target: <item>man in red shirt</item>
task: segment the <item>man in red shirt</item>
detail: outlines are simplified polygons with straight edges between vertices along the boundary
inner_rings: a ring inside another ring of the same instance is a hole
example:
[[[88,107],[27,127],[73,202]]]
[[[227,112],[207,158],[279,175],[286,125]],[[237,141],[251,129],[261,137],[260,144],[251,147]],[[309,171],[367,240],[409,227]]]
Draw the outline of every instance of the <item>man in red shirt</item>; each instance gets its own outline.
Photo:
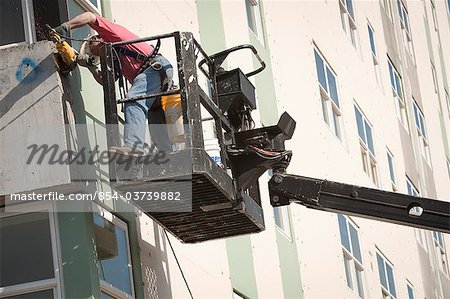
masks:
[[[143,42],[119,46],[127,50],[118,52],[123,75],[132,84],[127,94],[127,98],[130,98],[160,92],[164,85],[169,88],[172,82],[173,72],[172,64],[160,54],[155,57],[156,63],[152,64],[143,71],[139,72],[143,61],[137,59],[126,53],[132,52],[149,56],[153,49],[149,44]],[[77,16],[55,28],[56,31],[63,35],[67,35],[70,30],[88,25],[99,34],[89,42],[89,48],[93,55],[99,55],[102,46],[104,42],[111,43],[136,39],[139,37],[122,26],[121,26],[93,13],[87,12]],[[124,153],[134,154],[143,152],[145,136],[145,129],[147,125],[147,116],[156,98],[151,98],[130,102],[126,102],[124,108],[125,117],[124,140],[124,146],[120,148],[114,148],[113,150]],[[150,126],[150,132],[152,141],[159,150],[168,151],[172,151],[172,145],[168,137],[165,124],[159,124],[164,116],[164,112],[160,108],[151,112],[152,122],[158,124]],[[79,65],[89,66],[84,57],[80,56]],[[101,77],[99,71],[92,71],[98,82],[101,82]],[[165,72],[165,78],[161,78],[161,67]]]

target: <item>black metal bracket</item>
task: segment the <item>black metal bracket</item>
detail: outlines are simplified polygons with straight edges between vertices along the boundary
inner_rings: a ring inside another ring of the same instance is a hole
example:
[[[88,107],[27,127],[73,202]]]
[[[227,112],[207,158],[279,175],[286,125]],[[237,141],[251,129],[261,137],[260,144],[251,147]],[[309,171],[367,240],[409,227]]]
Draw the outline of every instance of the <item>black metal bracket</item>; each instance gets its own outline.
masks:
[[[296,123],[289,114],[285,112],[280,118],[279,122],[273,126],[249,130],[235,133],[236,143],[233,147],[228,147],[230,164],[236,183],[238,189],[243,189],[256,182],[259,177],[268,169],[285,169],[289,164],[292,155],[292,151],[286,151],[284,147],[284,141],[291,138],[295,129]]]
[[[212,62],[214,66],[214,71],[218,71],[223,62],[227,58],[230,53],[244,49],[250,49],[257,59],[261,66],[257,69],[244,75],[247,77],[249,77],[257,74],[264,70],[266,66],[265,62],[261,58],[258,54],[256,49],[254,46],[247,44],[243,45],[239,45],[214,54],[209,56],[209,58]],[[203,66],[207,61],[205,58],[198,63],[199,68],[206,77],[210,78],[216,75],[216,73],[207,72],[203,67]],[[208,63],[209,66],[212,63]]]
[[[392,223],[439,231],[450,234],[450,203],[448,202],[413,196],[392,192],[323,180],[282,173],[275,173],[269,182],[269,193],[272,206],[282,206],[297,203],[313,209],[346,214]]]

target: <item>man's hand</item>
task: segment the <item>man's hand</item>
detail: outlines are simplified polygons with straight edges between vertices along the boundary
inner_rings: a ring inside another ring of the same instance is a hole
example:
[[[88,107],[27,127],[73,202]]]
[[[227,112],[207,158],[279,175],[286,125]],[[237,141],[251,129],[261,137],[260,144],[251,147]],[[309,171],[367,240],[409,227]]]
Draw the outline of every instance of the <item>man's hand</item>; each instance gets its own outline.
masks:
[[[97,82],[101,85],[103,84],[100,70],[97,67],[93,62],[94,59],[95,58],[86,54],[78,54],[76,61],[78,65],[88,68],[89,70],[92,74]]]
[[[53,29],[59,34],[65,36],[67,36],[70,30],[70,26],[68,22],[65,22],[60,25],[54,28]]]
[[[77,57],[76,62],[77,60],[77,64],[83,67],[90,68],[94,67],[94,62],[93,64],[94,58],[86,54],[78,54]]]

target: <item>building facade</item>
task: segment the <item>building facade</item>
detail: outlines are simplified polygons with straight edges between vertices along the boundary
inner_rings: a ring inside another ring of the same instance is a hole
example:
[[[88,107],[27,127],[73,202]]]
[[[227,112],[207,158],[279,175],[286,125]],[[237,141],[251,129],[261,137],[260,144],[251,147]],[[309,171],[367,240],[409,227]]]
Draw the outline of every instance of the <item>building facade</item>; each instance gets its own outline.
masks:
[[[288,111],[297,122],[296,134],[286,145],[294,154],[288,172],[301,175],[443,200],[450,200],[450,89],[447,73],[450,68],[450,4],[448,0],[407,1],[403,0],[273,1],[205,1],[33,0],[0,1],[0,50],[4,51],[39,41],[42,24],[56,25],[85,11],[94,12],[125,26],[142,37],[176,31],[191,31],[209,55],[239,44],[252,44],[266,63],[266,70],[252,79],[257,91],[258,109],[252,113],[254,118],[260,125],[273,125],[283,111]],[[267,189],[268,173],[260,178],[261,194],[266,230],[262,233],[192,244],[182,244],[130,203],[119,201],[113,204],[100,200],[90,203],[76,201],[77,211],[63,212],[57,202],[39,206],[40,213],[35,213],[37,203],[22,203],[16,213],[1,213],[1,257],[0,298],[190,298],[231,298],[450,298],[450,275],[447,252],[450,240],[448,235],[354,217],[310,210],[300,206],[271,208]],[[100,127],[105,123],[102,90],[86,69],[76,68],[65,81],[74,123]],[[84,190],[70,189],[76,194],[110,191],[108,173],[104,166],[96,165],[91,171],[96,181]],[[238,56],[228,61],[228,66],[251,70],[258,64],[247,56]],[[105,137],[89,133],[79,138],[79,142],[106,147]],[[88,27],[72,31],[72,37],[82,40],[89,32]],[[1,104],[10,92],[1,80]],[[12,144],[1,144],[6,153],[13,153]],[[164,54],[174,62],[171,49],[163,47]],[[0,118],[7,116],[6,105],[0,105]],[[105,239],[100,239],[97,230],[105,232]],[[81,42],[73,40],[72,45],[77,49]]]

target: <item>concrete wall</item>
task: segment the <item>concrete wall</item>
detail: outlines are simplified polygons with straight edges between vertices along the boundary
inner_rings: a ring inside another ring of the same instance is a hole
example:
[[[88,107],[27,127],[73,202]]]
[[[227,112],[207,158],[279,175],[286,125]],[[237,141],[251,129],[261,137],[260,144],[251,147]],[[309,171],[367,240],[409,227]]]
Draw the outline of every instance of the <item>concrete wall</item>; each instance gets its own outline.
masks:
[[[46,156],[41,164],[38,160],[40,153],[35,156],[32,155],[32,149],[28,146],[37,145],[59,146],[57,160],[62,151],[74,148],[69,142],[72,138],[73,131],[68,130],[66,126],[69,120],[73,120],[69,102],[63,88],[63,80],[59,74],[54,54],[55,50],[52,42],[40,42],[35,44],[10,47],[0,50],[1,61],[0,66],[0,153],[0,195],[22,192],[53,187],[52,191],[66,192],[80,189],[71,188],[67,185],[71,183],[74,175],[67,164],[62,165],[57,163],[51,165],[48,161],[50,155]]]

